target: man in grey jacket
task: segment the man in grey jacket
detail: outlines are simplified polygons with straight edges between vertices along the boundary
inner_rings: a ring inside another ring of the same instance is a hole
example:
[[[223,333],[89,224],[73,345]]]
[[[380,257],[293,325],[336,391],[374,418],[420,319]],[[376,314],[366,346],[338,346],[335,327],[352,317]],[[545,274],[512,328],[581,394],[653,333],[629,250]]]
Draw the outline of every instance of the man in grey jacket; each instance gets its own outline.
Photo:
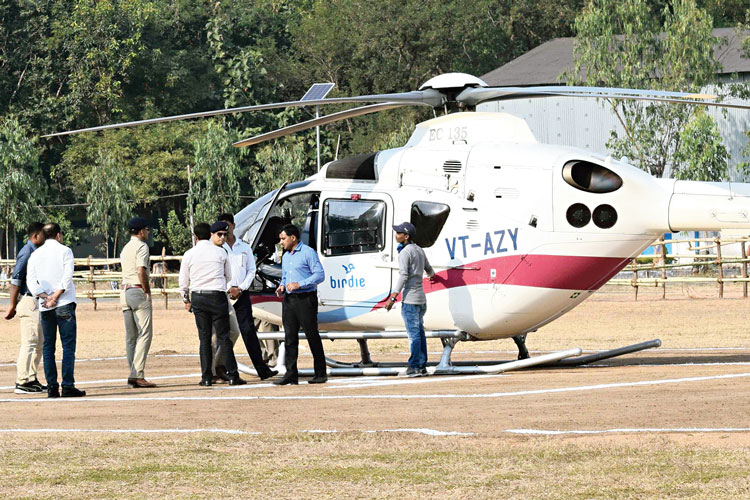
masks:
[[[399,278],[385,305],[386,310],[390,311],[395,303],[399,293],[403,290],[401,313],[404,320],[410,343],[410,356],[405,376],[416,377],[427,375],[426,365],[427,361],[427,349],[423,318],[426,311],[426,298],[422,284],[423,274],[426,272],[431,280],[435,273],[424,253],[423,249],[412,241],[417,229],[409,221],[392,227],[396,233],[396,240],[399,244]]]

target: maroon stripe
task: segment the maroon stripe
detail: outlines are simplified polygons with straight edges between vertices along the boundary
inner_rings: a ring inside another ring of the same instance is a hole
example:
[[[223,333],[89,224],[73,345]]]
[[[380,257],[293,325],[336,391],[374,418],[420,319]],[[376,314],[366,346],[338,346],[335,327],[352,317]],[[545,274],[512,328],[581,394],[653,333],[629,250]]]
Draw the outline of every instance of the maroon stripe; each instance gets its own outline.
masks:
[[[462,265],[460,269],[450,269],[437,273],[435,282],[423,281],[426,293],[444,289],[477,284],[500,284],[559,289],[582,290],[596,290],[629,263],[631,259],[627,258],[595,257],[548,255],[515,255],[495,258]],[[494,268],[495,278],[490,274]]]

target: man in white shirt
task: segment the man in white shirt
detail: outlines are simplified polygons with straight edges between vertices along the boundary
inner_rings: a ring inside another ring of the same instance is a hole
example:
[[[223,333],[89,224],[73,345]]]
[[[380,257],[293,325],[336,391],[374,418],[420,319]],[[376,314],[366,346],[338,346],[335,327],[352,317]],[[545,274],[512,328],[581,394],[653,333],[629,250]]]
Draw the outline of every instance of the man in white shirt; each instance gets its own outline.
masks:
[[[235,226],[233,215],[225,213],[219,216],[218,221],[226,224],[227,237],[222,247],[227,251],[232,269],[232,278],[228,285],[228,292],[230,299],[235,302],[230,306],[230,339],[234,343],[240,334],[244,343],[253,365],[260,379],[264,380],[278,374],[276,370],[271,370],[264,360],[255,328],[249,289],[251,288],[256,272],[255,258],[250,245],[236,238],[233,232]],[[221,377],[223,373],[223,367],[217,365],[216,370],[217,375]],[[219,358],[218,352],[222,349],[217,349],[217,358]]]
[[[184,254],[179,273],[179,288],[182,294],[186,309],[193,311],[199,335],[202,378],[199,386],[212,386],[212,375],[213,355],[211,344],[212,327],[216,330],[218,342],[222,349],[223,357],[222,362],[226,369],[230,385],[242,385],[246,383],[238,374],[236,361],[229,336],[229,320],[227,292],[227,285],[232,279],[231,265],[226,251],[209,240],[219,241],[226,237],[226,231],[204,223],[199,223],[194,228],[194,235],[197,241],[195,246]]]
[[[58,328],[63,349],[62,368],[62,397],[78,397],[85,396],[85,392],[75,388],[74,371],[77,330],[75,311],[76,307],[75,288],[73,281],[74,261],[72,250],[62,244],[62,236],[60,226],[53,222],[42,227],[46,242],[29,257],[27,269],[27,285],[32,296],[39,300],[40,318],[44,338],[43,347],[43,361],[49,399],[60,396],[55,356],[55,349]]]

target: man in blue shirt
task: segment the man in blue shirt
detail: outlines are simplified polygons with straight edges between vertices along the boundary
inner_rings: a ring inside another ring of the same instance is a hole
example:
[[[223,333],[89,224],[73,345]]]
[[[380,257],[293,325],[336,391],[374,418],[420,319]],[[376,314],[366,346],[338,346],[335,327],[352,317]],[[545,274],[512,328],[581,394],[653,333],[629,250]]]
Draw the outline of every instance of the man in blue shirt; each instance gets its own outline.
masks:
[[[282,312],[282,320],[285,332],[285,357],[286,375],[273,383],[277,385],[298,384],[297,364],[300,326],[304,331],[314,359],[314,376],[308,383],[325,383],[327,379],[325,356],[318,329],[317,316],[318,302],[316,286],[324,281],[325,274],[316,251],[300,241],[300,230],[295,226],[290,224],[283,227],[279,237],[285,252],[282,258],[282,277],[280,285],[276,291],[277,296],[283,297]]]
[[[15,267],[11,277],[10,298],[10,305],[5,317],[6,321],[12,319],[17,311],[20,320],[21,342],[17,364],[17,378],[14,392],[18,394],[33,393],[42,393],[48,389],[37,380],[37,371],[42,355],[41,343],[42,334],[38,304],[29,291],[26,280],[28,260],[32,253],[44,243],[43,224],[39,222],[29,224],[27,231],[28,241],[18,254]]]

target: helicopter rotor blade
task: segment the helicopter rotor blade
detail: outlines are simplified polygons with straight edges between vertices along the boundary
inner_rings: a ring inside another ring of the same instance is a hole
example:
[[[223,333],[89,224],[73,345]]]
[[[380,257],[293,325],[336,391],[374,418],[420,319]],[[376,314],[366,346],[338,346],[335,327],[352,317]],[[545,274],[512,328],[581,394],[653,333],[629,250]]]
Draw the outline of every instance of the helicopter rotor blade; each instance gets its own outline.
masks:
[[[335,113],[303,122],[235,142],[232,146],[239,147],[245,147],[288,135],[317,126],[335,122],[349,118],[414,104],[412,103],[401,103],[391,102],[386,103],[367,105]]]
[[[348,97],[301,101],[292,101],[231,108],[219,110],[186,114],[113,124],[61,132],[40,136],[46,138],[63,136],[86,132],[94,132],[118,128],[132,127],[151,124],[215,116],[280,108],[314,106],[333,104],[360,103],[374,102],[379,103],[399,103],[403,105],[428,105],[435,107],[443,104],[445,97],[441,92],[431,89],[390,94],[382,94]]]
[[[564,86],[542,86],[538,87],[520,87],[470,88],[463,90],[455,100],[469,106],[475,106],[483,102],[548,97],[588,97],[660,102],[683,104],[702,105],[716,107],[744,109],[750,109],[749,105],[736,104],[710,101],[716,99],[716,95],[697,93],[676,92],[615,88]]]

